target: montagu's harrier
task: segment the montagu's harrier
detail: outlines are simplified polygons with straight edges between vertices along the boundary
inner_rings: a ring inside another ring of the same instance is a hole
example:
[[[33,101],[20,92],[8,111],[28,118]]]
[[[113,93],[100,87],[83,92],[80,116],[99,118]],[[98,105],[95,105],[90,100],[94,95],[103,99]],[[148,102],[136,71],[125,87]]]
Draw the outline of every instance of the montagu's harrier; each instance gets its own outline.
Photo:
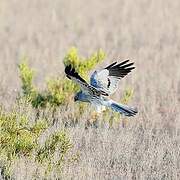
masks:
[[[137,113],[136,109],[116,102],[109,98],[107,97],[112,94],[117,90],[118,86],[119,80],[131,72],[131,70],[135,68],[133,65],[135,63],[129,63],[129,60],[126,60],[120,63],[115,62],[108,66],[103,69],[95,71],[91,76],[90,79],[90,84],[87,83],[76,71],[71,65],[66,66],[65,71],[66,74],[68,78],[74,81],[80,85],[81,89],[74,97],[74,101],[78,101],[87,102],[91,103],[96,109],[98,113],[105,109],[105,107],[108,107],[126,116],[133,116]]]

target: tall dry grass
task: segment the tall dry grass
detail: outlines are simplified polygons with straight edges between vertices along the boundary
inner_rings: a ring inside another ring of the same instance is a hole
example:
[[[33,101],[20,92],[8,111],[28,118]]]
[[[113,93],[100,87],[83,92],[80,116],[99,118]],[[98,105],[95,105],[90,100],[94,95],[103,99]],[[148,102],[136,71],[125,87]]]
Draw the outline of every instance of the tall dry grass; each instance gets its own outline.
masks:
[[[128,86],[133,87],[134,91],[134,99],[129,103],[137,106],[139,110],[139,114],[134,118],[126,119],[126,126],[122,128],[122,122],[114,123],[113,127],[109,128],[108,123],[100,117],[98,129],[93,128],[85,129],[84,125],[90,112],[85,113],[77,126],[67,128],[74,144],[74,151],[79,153],[79,160],[75,164],[65,166],[60,178],[65,179],[174,179],[180,179],[180,109],[180,16],[180,2],[177,0],[172,1],[168,0],[147,1],[143,0],[134,1],[128,0],[96,1],[68,0],[70,1],[56,0],[52,1],[44,0],[26,0],[22,1],[18,0],[0,0],[0,102],[8,108],[12,105],[20,89],[20,84],[17,65],[23,56],[29,56],[31,66],[38,70],[38,74],[35,82],[42,90],[45,85],[45,77],[56,76],[63,76],[64,69],[62,60],[67,50],[72,46],[76,46],[85,57],[101,47],[107,54],[107,59],[101,67],[113,61],[118,60],[130,59],[135,62],[136,68],[128,77],[123,79],[119,91],[112,97],[120,100],[123,90]],[[17,179],[32,179],[35,167],[30,161],[21,159],[23,160],[15,165],[14,176]],[[48,133],[62,126],[64,120],[67,121],[68,111],[72,111],[74,104],[65,111],[60,109],[57,114],[57,123]],[[50,179],[57,179],[58,175],[52,174]],[[38,176],[35,178],[39,179],[42,177]]]

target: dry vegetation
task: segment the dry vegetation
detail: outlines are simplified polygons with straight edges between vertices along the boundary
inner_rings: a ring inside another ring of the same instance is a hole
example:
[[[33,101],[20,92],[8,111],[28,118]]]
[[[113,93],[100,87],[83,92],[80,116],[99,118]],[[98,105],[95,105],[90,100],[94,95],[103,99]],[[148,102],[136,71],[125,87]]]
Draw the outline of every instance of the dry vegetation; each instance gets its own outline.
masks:
[[[45,178],[50,179],[129,179],[180,179],[180,22],[180,1],[162,0],[153,1],[143,0],[114,0],[110,1],[104,0],[85,1],[81,0],[52,0],[0,0],[0,103],[7,112],[11,111],[14,106],[18,113],[27,115],[32,122],[35,118],[35,112],[31,105],[24,102],[15,104],[16,98],[21,91],[21,84],[18,72],[18,65],[23,57],[27,55],[31,67],[37,70],[35,83],[41,91],[46,87],[45,79],[51,77],[64,77],[64,70],[63,59],[70,47],[76,46],[82,56],[89,56],[101,48],[106,52],[106,60],[98,67],[102,67],[113,61],[118,60],[130,59],[135,62],[136,68],[129,76],[122,81],[119,90],[113,97],[120,100],[126,87],[133,88],[134,92],[133,99],[128,103],[138,107],[139,113],[136,117],[115,121],[110,123],[102,117],[98,118],[98,128],[93,127],[85,128],[86,121],[90,116],[89,110],[82,114],[76,124],[67,126],[67,122],[73,119],[73,115],[78,105],[73,103],[65,107],[60,107],[52,118],[51,110],[47,109],[40,110],[40,117],[45,117],[48,123],[56,120],[53,126],[49,126],[41,135],[38,140],[43,144],[44,140],[55,131],[60,130],[66,131],[72,145],[62,169],[44,173],[42,168],[48,164],[39,166],[34,160],[35,156],[32,152],[32,158],[23,155],[11,164],[13,170],[11,176],[6,176],[6,179],[41,179]],[[0,179],[3,178],[3,171],[4,165],[1,156],[0,161]]]

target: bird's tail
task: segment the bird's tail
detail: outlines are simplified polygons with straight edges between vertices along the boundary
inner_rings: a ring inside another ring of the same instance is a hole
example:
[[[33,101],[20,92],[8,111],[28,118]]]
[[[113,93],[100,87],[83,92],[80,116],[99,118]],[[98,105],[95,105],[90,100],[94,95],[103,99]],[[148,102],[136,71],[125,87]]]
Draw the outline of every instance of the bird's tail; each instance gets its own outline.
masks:
[[[110,103],[110,106],[113,110],[125,115],[126,116],[132,116],[136,115],[138,111],[137,110],[137,109],[130,107],[126,106],[128,105],[119,104],[113,101]]]

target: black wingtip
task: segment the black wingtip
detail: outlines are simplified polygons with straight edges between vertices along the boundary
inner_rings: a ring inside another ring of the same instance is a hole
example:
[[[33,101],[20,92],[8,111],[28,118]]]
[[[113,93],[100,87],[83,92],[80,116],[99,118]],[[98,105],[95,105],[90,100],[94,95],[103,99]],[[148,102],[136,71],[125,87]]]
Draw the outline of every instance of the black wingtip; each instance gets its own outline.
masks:
[[[128,59],[126,60],[125,60],[117,65],[121,66],[124,64],[125,64],[131,60]]]
[[[108,69],[115,65],[117,62],[115,62],[111,64],[106,67],[105,69]]]
[[[124,61],[119,63],[118,65],[117,62],[117,61],[111,64],[104,69],[108,69],[118,67],[124,68],[129,67],[133,65],[134,65],[134,62],[127,63],[131,60],[127,59],[129,60],[124,60]],[[133,68],[135,68],[134,66]],[[133,67],[131,67],[131,68],[132,68]]]
[[[134,65],[133,67],[134,63],[135,62],[130,62],[129,58],[128,60],[124,60],[124,61],[119,63],[118,65],[117,62],[115,62],[105,68],[105,69],[109,70],[109,75],[112,76],[116,76],[117,78],[121,78],[125,76],[133,70],[131,69],[135,69]]]
[[[137,108],[133,108],[132,110],[132,108],[126,112],[126,116],[130,116],[128,117],[132,116],[132,117],[136,115],[138,112]]]
[[[71,65],[67,65],[65,68],[65,73],[68,75],[72,68],[72,66]]]
[[[124,64],[123,63],[123,67],[121,63],[116,66],[118,66],[122,68],[130,67],[130,66],[134,65],[134,62],[130,62],[132,63]],[[132,68],[132,67],[131,66],[131,68]],[[135,68],[135,67],[134,66],[134,68]]]
[[[68,64],[65,68],[65,71],[66,75],[70,80],[72,76],[73,77],[74,77],[80,80],[81,80],[81,81],[86,83],[86,81],[82,78],[81,77],[76,71],[74,67],[72,67],[71,63],[69,66]]]

